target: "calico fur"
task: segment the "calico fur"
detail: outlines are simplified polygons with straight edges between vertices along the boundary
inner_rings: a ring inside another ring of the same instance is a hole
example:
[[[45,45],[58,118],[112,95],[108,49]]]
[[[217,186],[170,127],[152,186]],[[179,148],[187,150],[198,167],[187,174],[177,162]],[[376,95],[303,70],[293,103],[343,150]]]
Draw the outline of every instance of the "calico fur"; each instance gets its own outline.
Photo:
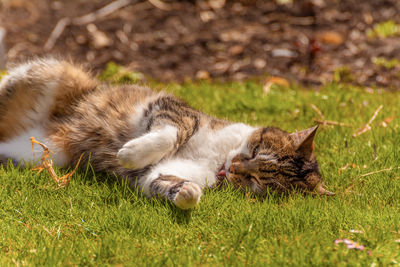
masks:
[[[222,175],[236,187],[262,194],[269,189],[287,192],[297,189],[310,192],[315,191],[321,194],[330,194],[324,189],[313,150],[313,143],[316,127],[290,134],[277,128],[252,127],[241,123],[234,123],[214,118],[192,108],[186,103],[172,95],[162,92],[156,92],[146,87],[135,85],[112,86],[100,83],[80,67],[69,62],[52,59],[37,59],[14,68],[0,83],[0,159],[3,163],[8,159],[23,162],[31,162],[37,160],[41,153],[32,154],[29,139],[32,135],[38,140],[47,144],[54,154],[53,158],[59,166],[74,166],[82,154],[83,164],[90,162],[96,171],[110,173],[127,180],[133,186],[139,185],[147,196],[166,198],[182,209],[193,208],[199,201],[204,187],[214,185]]]

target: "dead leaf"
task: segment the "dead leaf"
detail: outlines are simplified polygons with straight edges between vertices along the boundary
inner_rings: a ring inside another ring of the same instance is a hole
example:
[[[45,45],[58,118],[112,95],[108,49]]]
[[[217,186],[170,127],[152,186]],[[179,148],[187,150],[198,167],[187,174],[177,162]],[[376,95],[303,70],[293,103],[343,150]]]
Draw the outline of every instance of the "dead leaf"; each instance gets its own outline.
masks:
[[[197,79],[210,79],[210,73],[208,71],[204,70],[200,70],[198,71],[197,71],[196,75],[195,75]]]
[[[397,116],[398,115],[393,115],[395,116],[388,117],[383,120],[379,125],[383,127],[387,127],[392,121],[393,123],[393,121]]]
[[[206,23],[216,18],[216,16],[214,12],[210,11],[203,11],[199,13],[201,20],[205,23]]]
[[[233,56],[237,55],[242,54],[244,49],[243,46],[239,45],[235,45],[231,47],[228,50],[229,54]]]
[[[343,35],[338,32],[334,31],[327,31],[325,32],[324,32],[317,34],[316,38],[319,42],[331,45],[339,46],[340,45],[344,42],[344,38]]]
[[[209,6],[213,9],[220,9],[224,7],[226,2],[226,0],[209,0],[208,2]]]
[[[281,86],[284,87],[288,87],[290,86],[289,82],[285,79],[281,77],[280,77],[273,76],[269,77],[265,84],[264,83],[263,90],[265,94],[269,94],[272,86],[275,85]]]
[[[353,135],[353,137],[357,137],[362,134],[372,129],[370,125],[375,119],[380,111],[383,107],[383,105],[380,105],[368,122],[356,132]]]

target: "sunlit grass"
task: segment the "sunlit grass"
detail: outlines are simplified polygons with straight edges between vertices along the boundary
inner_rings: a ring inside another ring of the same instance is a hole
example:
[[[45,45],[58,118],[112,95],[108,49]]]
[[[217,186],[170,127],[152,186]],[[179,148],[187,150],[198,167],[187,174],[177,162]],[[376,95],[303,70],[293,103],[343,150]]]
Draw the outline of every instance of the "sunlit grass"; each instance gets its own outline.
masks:
[[[330,84],[317,91],[273,87],[266,96],[258,82],[220,83],[200,82],[196,83],[156,85],[156,89],[167,89],[204,112],[234,121],[241,121],[254,125],[273,125],[289,131],[300,130],[315,125],[314,119],[319,117],[310,105],[314,104],[328,120],[347,123],[353,127],[326,126],[319,129],[315,149],[328,190],[336,192],[336,196],[331,198],[307,196],[296,194],[286,197],[271,194],[262,201],[250,198],[230,188],[217,191],[208,189],[197,208],[188,212],[178,210],[168,202],[148,200],[136,189],[129,189],[125,184],[95,173],[84,167],[75,175],[67,188],[58,190],[46,173],[37,174],[27,169],[21,170],[11,167],[0,169],[0,252],[0,265],[111,265],[133,266],[142,265],[270,265],[274,266],[289,265],[301,266],[330,265],[370,266],[373,262],[379,266],[400,262],[400,245],[396,242],[400,237],[400,176],[399,163],[400,149],[399,112],[400,94],[335,84]],[[368,121],[381,104],[383,108],[371,125],[371,130],[356,138],[351,136]],[[342,244],[335,245],[335,239],[351,239],[367,247],[363,251],[349,250]],[[386,127],[381,126],[382,120],[397,115]],[[363,233],[350,233],[351,229],[359,230]],[[61,174],[68,170],[56,170]]]

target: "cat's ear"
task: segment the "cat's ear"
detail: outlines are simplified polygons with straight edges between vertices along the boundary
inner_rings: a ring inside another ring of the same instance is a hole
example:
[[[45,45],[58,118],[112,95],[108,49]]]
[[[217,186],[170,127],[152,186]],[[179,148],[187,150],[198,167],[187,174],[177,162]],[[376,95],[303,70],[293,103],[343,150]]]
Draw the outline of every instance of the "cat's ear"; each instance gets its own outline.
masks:
[[[313,144],[314,138],[319,125],[312,127],[302,131],[293,133],[290,135],[292,138],[297,151],[299,151],[303,153],[307,156],[311,156],[314,147]]]

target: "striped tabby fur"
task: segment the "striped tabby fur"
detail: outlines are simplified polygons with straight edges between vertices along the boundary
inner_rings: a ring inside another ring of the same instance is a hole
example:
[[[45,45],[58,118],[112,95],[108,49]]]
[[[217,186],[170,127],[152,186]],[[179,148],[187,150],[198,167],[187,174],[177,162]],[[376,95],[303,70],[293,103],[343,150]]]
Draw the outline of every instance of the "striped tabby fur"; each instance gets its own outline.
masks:
[[[216,184],[219,180],[217,176],[226,175],[226,180],[236,187],[262,194],[271,188],[285,193],[295,189],[323,194],[332,194],[323,188],[317,162],[313,153],[313,141],[316,131],[316,127],[300,132],[290,134],[277,128],[258,128],[239,123],[232,123],[211,117],[196,110],[172,95],[155,92],[146,87],[131,85],[111,86],[99,83],[87,72],[80,67],[67,62],[53,59],[38,59],[16,67],[0,82],[0,162],[5,162],[8,158],[14,161],[31,162],[39,159],[40,153],[33,155],[29,141],[31,136],[48,145],[53,152],[53,159],[59,166],[74,166],[83,153],[83,163],[90,162],[96,171],[109,173],[125,179],[133,186],[139,185],[148,197],[160,197],[170,200],[183,209],[193,208],[201,198],[202,188]]]

